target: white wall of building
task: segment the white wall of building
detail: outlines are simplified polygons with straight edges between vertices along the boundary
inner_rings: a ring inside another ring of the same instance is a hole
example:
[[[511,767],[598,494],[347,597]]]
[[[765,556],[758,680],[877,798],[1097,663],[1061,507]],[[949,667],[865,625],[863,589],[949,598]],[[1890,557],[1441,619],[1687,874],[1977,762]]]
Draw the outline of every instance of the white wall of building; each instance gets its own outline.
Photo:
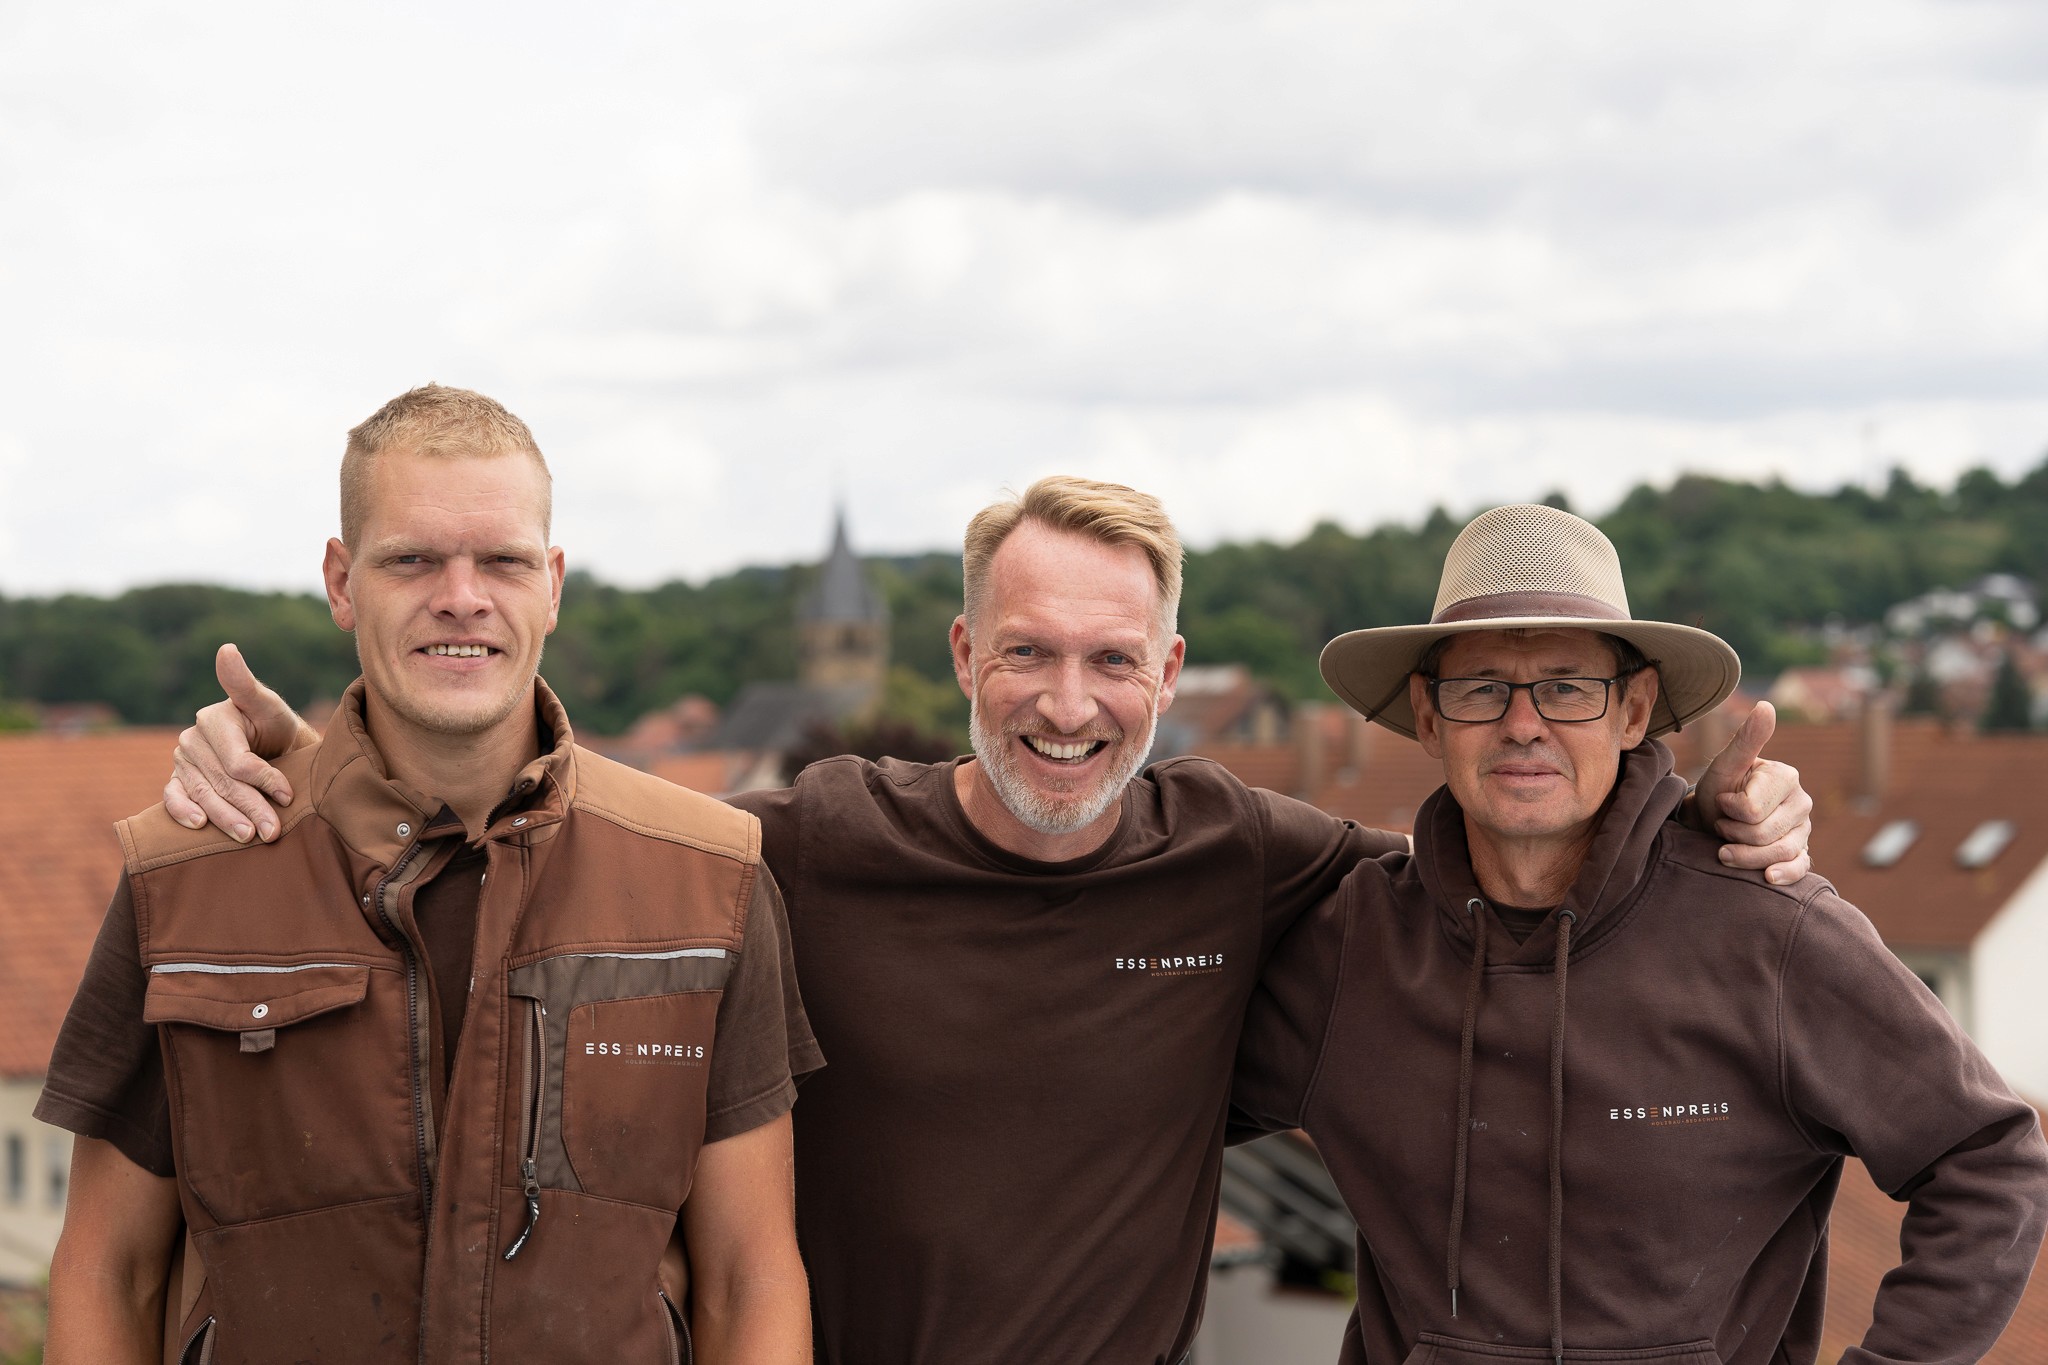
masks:
[[[1194,1345],[1189,1365],[1335,1365],[1351,1309],[1350,1301],[1331,1295],[1274,1288],[1271,1272],[1260,1265],[1243,1265],[1211,1272],[1203,1324]]]
[[[1931,989],[1960,1025],[1975,1036],[1975,1013],[1972,975],[1973,961],[1968,950],[1928,950],[1904,948],[1894,950],[1895,955]]]
[[[37,1121],[31,1113],[41,1089],[41,1078],[0,1080],[0,1285],[27,1286],[42,1282],[61,1227],[71,1154],[72,1134]]]
[[[2044,989],[2044,972],[2048,972],[2048,861],[2037,867],[1972,946],[1971,1013],[1974,1039],[2013,1087],[2037,1102],[2048,1101],[2048,989]]]

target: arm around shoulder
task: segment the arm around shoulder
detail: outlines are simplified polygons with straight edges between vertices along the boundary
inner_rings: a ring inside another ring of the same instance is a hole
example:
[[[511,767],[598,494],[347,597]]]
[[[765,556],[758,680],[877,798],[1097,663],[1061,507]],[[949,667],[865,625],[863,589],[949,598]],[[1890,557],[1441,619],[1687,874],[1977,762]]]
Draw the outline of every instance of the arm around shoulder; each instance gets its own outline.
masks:
[[[1266,1133],[1303,1127],[1340,991],[1349,918],[1346,904],[1353,884],[1349,881],[1290,926],[1260,971],[1240,1036],[1230,1095],[1229,1140],[1238,1143]]]
[[[82,1136],[75,1141],[64,1226],[51,1264],[46,1361],[51,1365],[154,1365],[162,1359],[167,1281],[182,1220],[175,1179],[154,1175],[133,1163],[110,1142]]]

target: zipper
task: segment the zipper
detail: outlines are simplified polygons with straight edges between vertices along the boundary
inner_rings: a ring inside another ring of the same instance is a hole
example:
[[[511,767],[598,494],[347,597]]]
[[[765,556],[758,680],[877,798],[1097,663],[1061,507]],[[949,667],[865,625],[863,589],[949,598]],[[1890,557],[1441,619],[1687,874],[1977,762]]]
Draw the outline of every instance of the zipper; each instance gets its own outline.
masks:
[[[694,1356],[693,1343],[678,1311],[664,1288],[658,1288],[657,1293],[662,1309],[662,1319],[670,1350],[670,1358],[678,1365],[693,1365]]]
[[[506,1262],[514,1259],[526,1245],[536,1228],[540,1212],[539,1186],[537,1178],[537,1158],[540,1136],[544,1083],[544,1005],[538,999],[531,1001],[531,1038],[523,1071],[528,1100],[524,1115],[524,1140],[521,1145],[523,1190],[527,1211],[527,1224],[502,1257]]]
[[[419,954],[412,940],[393,915],[386,894],[399,883],[423,845],[419,841],[409,845],[376,888],[374,899],[380,915],[404,945],[409,1026],[416,1125],[416,1153],[421,1175],[426,1217],[431,1218],[434,1175],[430,1150],[431,1127],[427,1093],[425,1044],[427,1039],[418,962]]]
[[[433,1164],[431,1116],[428,1089],[427,1024],[419,977],[419,951],[391,911],[386,895],[394,884],[403,884],[402,879],[423,846],[423,840],[416,840],[406,848],[374,890],[373,897],[379,914],[404,946],[409,1028],[412,1056],[412,1083],[415,1102],[416,1149],[423,1199],[423,1241],[431,1248],[435,1174]],[[425,1322],[427,1277],[432,1253],[422,1267],[421,1296],[421,1321]],[[420,1332],[419,1365],[426,1365],[427,1333]]]
[[[176,1358],[180,1365],[211,1365],[213,1353],[213,1328],[215,1320],[211,1315],[198,1324],[186,1338],[180,1349]],[[205,1342],[196,1358],[192,1354],[194,1344],[200,1342],[203,1337]]]

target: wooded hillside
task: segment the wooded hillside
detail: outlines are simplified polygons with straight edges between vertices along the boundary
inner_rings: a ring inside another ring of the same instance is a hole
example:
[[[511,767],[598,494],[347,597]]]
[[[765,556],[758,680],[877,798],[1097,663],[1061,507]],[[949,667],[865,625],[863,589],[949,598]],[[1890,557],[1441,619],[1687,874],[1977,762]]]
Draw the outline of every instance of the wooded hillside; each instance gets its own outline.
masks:
[[[1949,491],[1922,487],[1898,472],[1880,495],[1853,487],[1822,495],[1688,475],[1666,488],[1639,487],[1598,521],[1619,546],[1637,615],[1705,625],[1734,643],[1755,677],[1816,656],[1808,629],[1828,619],[1875,623],[1890,605],[1936,586],[1958,587],[1994,570],[2048,584],[2048,461],[2009,485],[1987,469],[1970,471]],[[221,640],[237,640],[261,675],[294,702],[336,695],[356,671],[351,640],[332,626],[322,599],[194,584],[136,589],[116,597],[0,598],[0,699],[109,703],[130,723],[178,722],[216,695],[210,657]],[[1324,522],[1295,544],[1229,544],[1189,554],[1181,623],[1194,662],[1241,661],[1294,697],[1325,696],[1313,662],[1323,642],[1345,629],[1427,619],[1444,550],[1471,510],[1457,516],[1440,509],[1419,526],[1384,526],[1358,535]],[[708,582],[629,591],[574,574],[542,669],[584,728],[606,734],[690,691],[725,703],[745,682],[792,677],[795,669],[793,606],[814,572],[809,566],[743,570]],[[961,600],[958,554],[935,553],[872,563],[892,606],[894,663],[935,684],[951,687],[945,634]]]

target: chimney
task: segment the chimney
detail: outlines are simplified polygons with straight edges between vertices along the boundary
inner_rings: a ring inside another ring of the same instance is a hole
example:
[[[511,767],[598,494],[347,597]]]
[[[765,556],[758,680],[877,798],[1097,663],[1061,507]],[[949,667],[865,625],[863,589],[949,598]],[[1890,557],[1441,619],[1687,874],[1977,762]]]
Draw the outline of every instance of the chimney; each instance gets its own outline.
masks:
[[[1302,702],[1295,707],[1293,718],[1294,739],[1298,758],[1297,794],[1301,799],[1312,801],[1316,792],[1324,785],[1326,778],[1326,761],[1323,731],[1323,718],[1328,708],[1327,702]]]
[[[1886,794],[1889,784],[1891,737],[1890,716],[1891,698],[1883,689],[1873,687],[1864,693],[1857,720],[1857,763],[1854,799],[1858,807],[1865,810],[1873,809]]]
[[[1346,766],[1356,775],[1362,775],[1368,768],[1373,755],[1376,739],[1374,724],[1363,715],[1347,708],[1346,723]]]

